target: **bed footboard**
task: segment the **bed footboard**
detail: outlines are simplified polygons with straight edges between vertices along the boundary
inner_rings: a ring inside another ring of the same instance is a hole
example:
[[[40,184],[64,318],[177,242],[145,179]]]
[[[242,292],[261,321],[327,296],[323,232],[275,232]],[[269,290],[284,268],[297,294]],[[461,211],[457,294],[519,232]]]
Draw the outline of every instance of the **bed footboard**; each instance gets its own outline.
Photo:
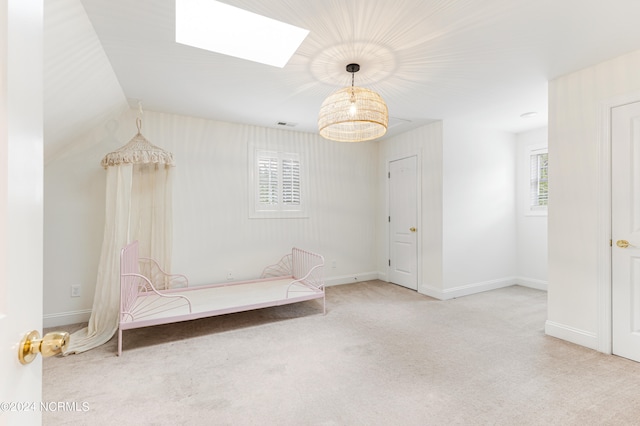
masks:
[[[286,298],[290,298],[291,293],[306,291],[310,289],[322,294],[323,302],[323,314],[326,314],[326,307],[325,286],[323,274],[324,263],[324,259],[321,255],[294,247],[291,254],[292,258],[291,262],[292,266],[292,276],[294,279],[287,288]]]
[[[140,272],[140,259],[138,255],[138,242],[134,241],[121,250],[120,265],[120,308],[119,323],[118,356],[122,350],[122,324],[151,319],[166,311],[184,308],[185,313],[192,313],[191,301],[185,295],[166,294],[159,291],[151,280]],[[179,275],[170,275],[163,271],[156,262],[157,266],[165,277],[178,277],[184,285],[188,285],[186,277]]]
[[[296,248],[292,248],[292,274],[293,278],[317,289],[324,289],[324,279],[323,275],[324,259],[322,255]]]

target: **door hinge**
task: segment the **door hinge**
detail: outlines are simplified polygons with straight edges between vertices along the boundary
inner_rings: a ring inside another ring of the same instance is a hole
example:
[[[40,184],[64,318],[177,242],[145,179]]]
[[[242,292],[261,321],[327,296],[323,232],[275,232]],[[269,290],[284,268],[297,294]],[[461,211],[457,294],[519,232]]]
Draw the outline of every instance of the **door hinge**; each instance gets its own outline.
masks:
[[[612,247],[612,241],[610,238],[610,247]]]
[[[388,222],[392,221],[390,220],[390,216],[388,216]]]
[[[391,262],[389,258],[388,263],[388,265],[391,266]]]
[[[388,172],[388,178],[390,178],[390,172]]]

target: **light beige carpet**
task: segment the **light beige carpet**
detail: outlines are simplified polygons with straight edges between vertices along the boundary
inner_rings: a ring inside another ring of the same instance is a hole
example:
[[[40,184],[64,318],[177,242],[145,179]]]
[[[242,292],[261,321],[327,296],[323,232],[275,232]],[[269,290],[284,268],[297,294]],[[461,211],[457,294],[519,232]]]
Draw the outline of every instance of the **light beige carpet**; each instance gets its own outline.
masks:
[[[613,425],[640,424],[640,364],[628,360],[603,354],[543,335],[546,312],[546,293],[517,286],[447,301],[438,301],[391,284],[375,281],[327,288],[327,313],[324,317],[318,301],[125,332],[123,357],[116,357],[116,339],[83,354],[44,359],[43,401],[84,402],[88,411],[43,413],[44,425],[544,425]]]

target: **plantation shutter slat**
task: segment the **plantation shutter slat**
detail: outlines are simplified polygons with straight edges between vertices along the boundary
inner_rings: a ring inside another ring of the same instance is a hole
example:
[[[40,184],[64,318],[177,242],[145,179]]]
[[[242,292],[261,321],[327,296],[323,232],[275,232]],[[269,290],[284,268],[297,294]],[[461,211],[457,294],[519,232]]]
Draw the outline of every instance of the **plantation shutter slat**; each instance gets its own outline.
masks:
[[[259,203],[265,205],[278,205],[278,159],[276,158],[262,156],[258,158],[258,175],[259,197]]]
[[[282,159],[282,201],[284,205],[293,206],[300,205],[300,161],[293,159]]]

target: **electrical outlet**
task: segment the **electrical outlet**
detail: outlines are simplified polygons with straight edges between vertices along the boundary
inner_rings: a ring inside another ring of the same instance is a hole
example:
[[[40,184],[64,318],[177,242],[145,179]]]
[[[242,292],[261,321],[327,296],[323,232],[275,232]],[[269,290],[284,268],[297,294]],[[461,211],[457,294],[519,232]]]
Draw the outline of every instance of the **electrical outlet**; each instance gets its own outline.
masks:
[[[332,260],[332,268],[335,269],[337,265],[337,264],[336,260]]]
[[[80,285],[72,285],[71,288],[71,297],[80,297],[81,293],[81,289]]]
[[[233,276],[231,271],[229,271],[227,275],[227,280],[232,281],[230,280],[234,280]]]

